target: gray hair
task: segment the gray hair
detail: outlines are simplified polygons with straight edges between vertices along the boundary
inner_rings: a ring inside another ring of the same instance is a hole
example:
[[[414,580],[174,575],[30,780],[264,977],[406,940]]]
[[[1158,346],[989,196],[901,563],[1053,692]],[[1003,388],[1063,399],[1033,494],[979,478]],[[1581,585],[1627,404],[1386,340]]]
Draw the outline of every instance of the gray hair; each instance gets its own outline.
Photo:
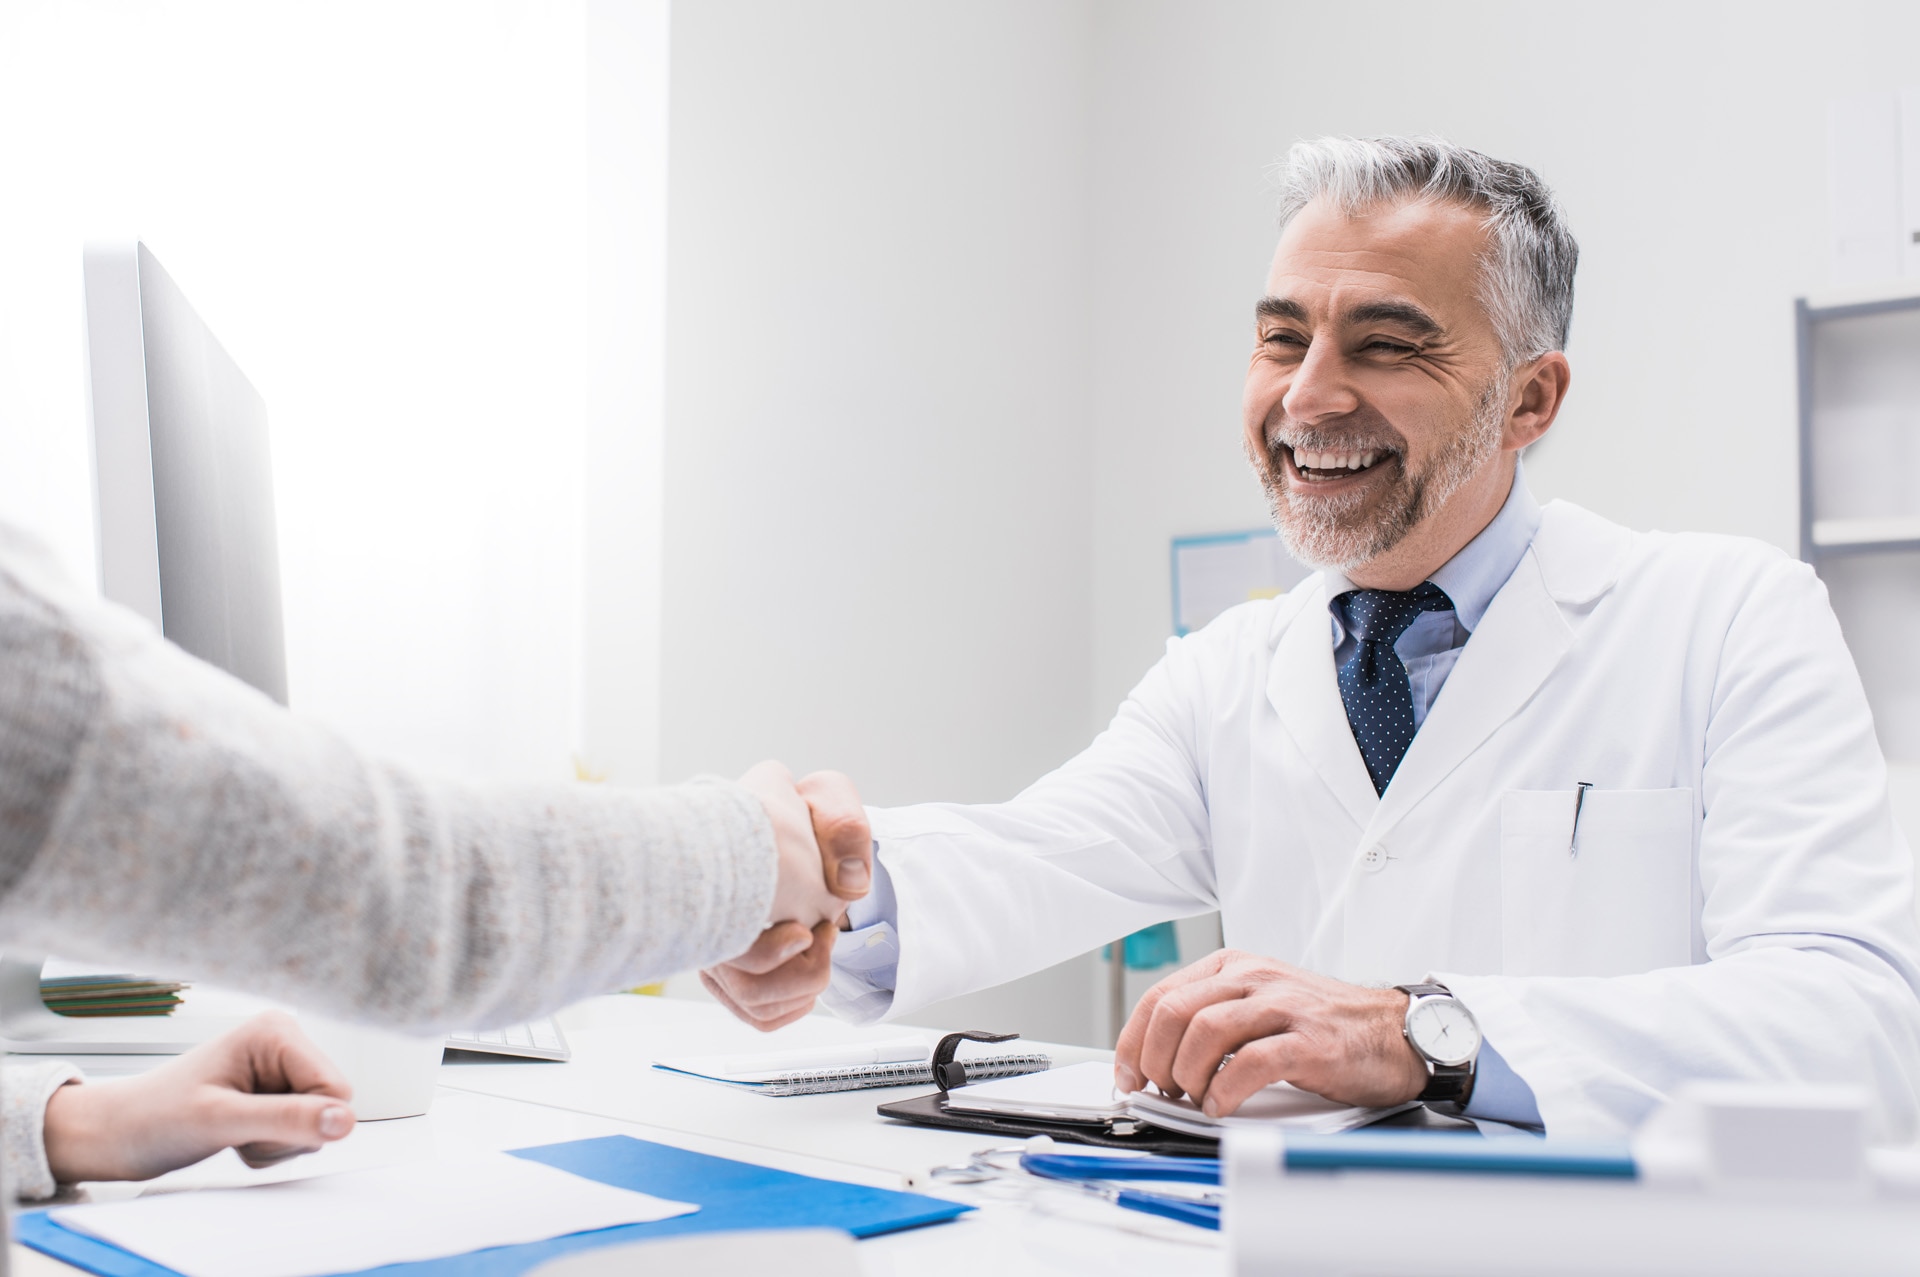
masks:
[[[1487,307],[1509,368],[1566,345],[1570,327],[1578,249],[1555,195],[1531,169],[1434,138],[1326,138],[1295,143],[1278,169],[1281,230],[1312,200],[1324,197],[1349,216],[1384,203],[1417,200],[1444,201],[1483,211],[1491,245],[1483,266],[1482,303]]]

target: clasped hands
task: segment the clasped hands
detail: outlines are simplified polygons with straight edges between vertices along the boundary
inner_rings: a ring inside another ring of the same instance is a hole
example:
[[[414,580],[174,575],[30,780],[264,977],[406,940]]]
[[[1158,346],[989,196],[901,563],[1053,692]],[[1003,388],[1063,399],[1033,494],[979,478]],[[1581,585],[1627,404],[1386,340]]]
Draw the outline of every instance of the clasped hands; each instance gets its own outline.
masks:
[[[705,988],[740,1019],[763,1031],[775,1030],[808,1014],[832,977],[832,947],[849,902],[864,898],[872,882],[872,839],[864,809],[850,780],[835,772],[816,772],[796,781],[784,765],[765,761],[743,774],[739,783],[759,798],[773,827],[779,868],[769,925],[744,954],[699,973]]]
[[[1124,1092],[1151,1083],[1169,1097],[1189,1096],[1209,1115],[1224,1117],[1268,1084],[1284,1081],[1341,1103],[1385,1107],[1414,1100],[1428,1085],[1428,1069],[1401,1032],[1409,997],[1401,991],[1354,985],[1254,954],[1222,949],[1161,980],[1139,1002],[1116,1044],[1115,1085]],[[865,896],[871,881],[871,832],[857,793],[845,776],[823,771],[797,781],[778,763],[762,763],[740,779],[766,806],[779,850],[779,880],[771,924],[744,955],[700,973],[706,988],[741,1019],[763,1030],[774,1030],[807,1014],[831,978],[832,945],[847,903]]]

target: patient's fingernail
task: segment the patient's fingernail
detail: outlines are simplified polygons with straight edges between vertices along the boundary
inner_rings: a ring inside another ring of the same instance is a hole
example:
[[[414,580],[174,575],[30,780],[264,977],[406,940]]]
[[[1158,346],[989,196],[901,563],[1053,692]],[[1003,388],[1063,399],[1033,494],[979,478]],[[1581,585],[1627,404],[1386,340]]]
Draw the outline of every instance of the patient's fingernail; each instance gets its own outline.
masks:
[[[809,936],[804,939],[792,942],[781,950],[779,956],[779,961],[783,963],[792,959],[807,951],[811,946],[813,937]]]
[[[319,1130],[322,1135],[329,1138],[336,1138],[344,1136],[350,1132],[354,1125],[354,1117],[350,1110],[342,1106],[335,1105],[327,1108],[321,1112],[319,1120]]]
[[[1124,1093],[1130,1093],[1140,1089],[1140,1082],[1136,1074],[1129,1067],[1117,1064],[1114,1074],[1116,1089]]]
[[[837,877],[839,887],[843,890],[866,890],[870,884],[871,876],[869,866],[864,858],[854,857],[840,861],[838,868]]]
[[[1211,1118],[1219,1116],[1219,1103],[1210,1095],[1203,1103],[1201,1107],[1204,1113]]]

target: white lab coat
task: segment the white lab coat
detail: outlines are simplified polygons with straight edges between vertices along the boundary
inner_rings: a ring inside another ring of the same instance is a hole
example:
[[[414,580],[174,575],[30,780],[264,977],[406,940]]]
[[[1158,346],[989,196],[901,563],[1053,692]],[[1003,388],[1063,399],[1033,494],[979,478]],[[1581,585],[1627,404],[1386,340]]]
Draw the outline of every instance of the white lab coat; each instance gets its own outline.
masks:
[[[1911,857],[1890,813],[1885,769],[1862,688],[1821,584],[1810,569],[1755,541],[1699,535],[1637,534],[1557,501],[1545,507],[1536,539],[1475,630],[1384,795],[1376,798],[1338,697],[1324,587],[1316,575],[1282,598],[1242,605],[1169,648],[1087,751],[1006,804],[873,809],[873,824],[898,902],[900,956],[891,1016],[1042,968],[1152,922],[1219,908],[1227,944],[1363,983],[1442,979],[1470,1006],[1505,1059],[1532,1087],[1548,1130],[1563,1134],[1628,1130],[1682,1079],[1699,1076],[1856,1083],[1874,1095],[1878,1138],[1912,1139],[1920,1113],[1920,954]],[[1591,781],[1570,855],[1576,784]]]

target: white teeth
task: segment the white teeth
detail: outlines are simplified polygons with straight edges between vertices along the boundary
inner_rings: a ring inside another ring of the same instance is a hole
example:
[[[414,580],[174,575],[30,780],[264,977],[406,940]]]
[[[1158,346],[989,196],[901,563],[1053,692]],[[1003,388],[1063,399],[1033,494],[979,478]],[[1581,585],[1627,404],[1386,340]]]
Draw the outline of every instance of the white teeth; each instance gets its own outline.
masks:
[[[1300,469],[1360,471],[1372,466],[1385,454],[1377,450],[1353,454],[1308,451],[1296,448],[1294,452],[1295,463]]]

